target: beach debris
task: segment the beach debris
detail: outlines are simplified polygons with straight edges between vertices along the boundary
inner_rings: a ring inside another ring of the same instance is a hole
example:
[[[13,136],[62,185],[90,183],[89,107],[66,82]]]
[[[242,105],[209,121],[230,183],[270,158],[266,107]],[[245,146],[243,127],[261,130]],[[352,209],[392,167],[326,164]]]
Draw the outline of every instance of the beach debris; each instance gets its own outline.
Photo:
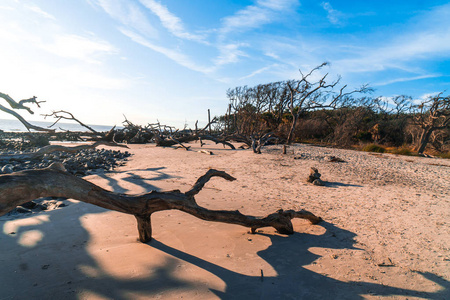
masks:
[[[12,173],[13,171],[13,165],[9,164],[4,165],[1,169],[1,173],[5,174],[8,173]]]
[[[324,186],[324,182],[320,179],[321,175],[318,171],[318,169],[313,167],[311,167],[310,174],[307,179],[307,182],[311,183],[318,186]]]
[[[385,257],[383,258],[375,264],[378,266],[381,267],[391,267],[395,266],[395,265],[389,257]]]
[[[203,153],[209,155],[213,155],[213,152],[212,151],[204,150],[200,150],[196,152]]]
[[[24,203],[7,213],[8,216],[13,216],[21,214],[31,213],[35,213],[43,211],[48,211],[53,210],[59,208],[68,206],[69,205],[65,202],[66,198],[60,198],[44,197],[46,198],[41,198],[31,201]]]
[[[5,155],[0,155],[0,165],[5,164],[4,166],[0,168],[0,174],[7,174],[28,169],[40,169],[45,168],[56,162],[61,162],[67,171],[75,175],[82,176],[94,173],[111,171],[117,167],[125,164],[125,163],[131,155],[128,151],[122,152],[122,151],[106,149],[84,149],[73,153],[57,151],[44,154],[42,157],[38,155],[28,160],[22,160],[19,158],[31,158],[22,153]]]
[[[332,156],[330,156],[328,160],[330,162],[337,162],[341,163],[342,162],[346,162],[346,161],[338,157]]]
[[[243,214],[237,210],[230,211],[226,210],[212,210],[199,206],[194,198],[213,177],[220,177],[231,182],[236,179],[225,172],[213,169],[208,170],[203,176],[199,177],[193,186],[184,193],[179,190],[174,190],[165,192],[153,191],[145,194],[131,195],[116,193],[106,190],[90,182],[64,171],[61,163],[53,163],[48,168],[29,170],[0,175],[0,217],[20,205],[40,197],[63,197],[81,201],[135,216],[137,223],[140,241],[146,243],[152,239],[151,215],[155,212],[166,210],[176,209],[190,214],[205,221],[212,221],[239,225],[250,228],[253,235],[258,228],[273,227],[281,234],[294,234],[292,219],[297,218],[308,219],[313,225],[322,222],[321,218],[306,210],[285,210],[281,209],[264,217],[259,217]]]
[[[34,152],[20,152],[0,154],[0,165],[5,164],[0,170],[0,174],[6,174],[27,169],[36,169],[45,168],[56,162],[61,162],[67,171],[80,176],[84,176],[96,172],[112,171],[116,167],[124,164],[124,163],[131,154],[127,151],[123,152],[117,150],[101,149],[95,149],[101,145],[117,145],[114,143],[100,141],[93,144],[88,144],[72,147],[68,147],[57,145],[52,145],[44,147]]]

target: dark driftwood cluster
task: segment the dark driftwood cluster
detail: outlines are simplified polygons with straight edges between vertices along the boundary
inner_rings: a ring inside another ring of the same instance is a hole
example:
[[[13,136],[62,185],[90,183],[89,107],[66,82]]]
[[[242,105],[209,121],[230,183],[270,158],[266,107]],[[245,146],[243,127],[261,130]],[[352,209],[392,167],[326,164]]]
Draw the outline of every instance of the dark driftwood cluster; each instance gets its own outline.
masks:
[[[41,148],[35,152],[28,152],[17,154],[0,154],[0,160],[3,161],[17,160],[22,161],[36,159],[44,157],[45,154],[49,154],[55,152],[61,151],[62,152],[75,153],[81,150],[89,149],[93,149],[100,145],[104,145],[116,147],[128,148],[128,146],[110,142],[102,141],[98,141],[92,144],[86,144],[70,147],[59,145],[49,145]]]
[[[184,193],[178,190],[163,192],[154,191],[141,195],[132,195],[120,194],[108,191],[87,181],[67,173],[61,163],[54,163],[49,168],[43,169],[28,170],[4,175],[0,175],[0,216],[5,214],[17,206],[41,197],[64,197],[78,200],[112,210],[134,215],[137,220],[140,241],[145,243],[150,241],[152,237],[151,216],[154,212],[165,210],[176,209],[190,214],[203,220],[235,224],[251,228],[253,234],[258,228],[267,227],[274,227],[279,233],[290,234],[294,233],[291,219],[296,218],[308,219],[313,224],[320,222],[321,218],[305,210],[298,211],[290,210],[285,211],[280,210],[265,217],[256,217],[242,214],[238,211],[210,210],[202,207],[197,204],[194,196],[199,193],[207,182],[213,177],[221,177],[232,182],[236,179],[224,172],[211,169],[204,175],[200,177],[190,190]]]

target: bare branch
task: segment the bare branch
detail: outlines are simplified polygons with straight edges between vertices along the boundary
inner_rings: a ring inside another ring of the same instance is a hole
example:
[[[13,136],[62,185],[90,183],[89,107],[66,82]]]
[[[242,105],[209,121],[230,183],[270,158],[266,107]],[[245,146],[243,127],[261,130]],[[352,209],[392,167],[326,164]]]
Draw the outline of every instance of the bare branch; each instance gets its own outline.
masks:
[[[110,192],[89,182],[65,172],[61,163],[54,163],[49,168],[36,170],[29,170],[8,174],[0,175],[0,215],[4,214],[21,204],[42,197],[65,197],[89,203],[108,209],[134,215],[138,223],[139,239],[143,242],[150,242],[152,231],[150,218],[152,213],[163,210],[176,209],[190,214],[203,220],[235,224],[251,228],[254,234],[257,228],[268,227],[273,227],[283,234],[294,234],[291,218],[302,218],[307,219],[314,224],[323,220],[307,211],[280,210],[265,217],[257,217],[243,214],[238,211],[210,210],[197,205],[194,197],[213,176],[219,176],[229,180],[235,179],[228,174],[212,169],[199,179],[192,189],[185,193],[178,191],[158,192],[154,191],[141,195],[129,195]]]
[[[85,124],[76,118],[74,116],[72,113],[62,110],[58,110],[60,111],[54,111],[50,114],[44,114],[44,119],[48,117],[53,117],[57,119],[50,127],[54,126],[56,124],[62,119],[68,120],[72,120],[76,122],[82,126],[86,128],[90,131],[96,134],[101,134],[89,126]]]
[[[18,102],[14,101],[8,94],[0,93],[0,98],[2,98],[9,104],[12,109],[23,109],[27,110],[31,114],[35,114],[30,108],[23,105],[25,103],[34,103],[40,107],[38,104],[46,101],[37,101],[35,96],[29,99],[25,99]],[[39,131],[54,132],[54,129],[49,129],[36,126],[28,122],[21,116],[16,112],[0,104],[0,110],[5,112],[15,117],[25,126],[28,131],[32,130]]]

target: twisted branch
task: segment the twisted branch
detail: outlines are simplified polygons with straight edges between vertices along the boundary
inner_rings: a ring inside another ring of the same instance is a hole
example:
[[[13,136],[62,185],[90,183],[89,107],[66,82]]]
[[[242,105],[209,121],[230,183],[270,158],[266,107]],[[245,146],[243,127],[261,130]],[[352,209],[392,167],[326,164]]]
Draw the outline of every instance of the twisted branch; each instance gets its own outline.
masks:
[[[176,209],[190,214],[203,220],[235,224],[251,228],[253,234],[258,228],[267,227],[273,227],[283,234],[290,234],[294,233],[291,219],[296,218],[308,219],[312,224],[319,223],[322,219],[307,211],[280,210],[265,217],[257,217],[243,214],[238,211],[210,210],[200,206],[196,202],[194,197],[212,177],[220,177],[232,181],[233,177],[224,172],[214,170],[210,170],[203,176],[199,178],[194,186],[184,194],[177,190],[165,192],[154,191],[141,195],[132,195],[120,194],[108,191],[96,185],[68,173],[60,163],[55,163],[46,169],[28,170],[4,175],[0,175],[0,216],[6,213],[21,204],[42,197],[63,197],[70,198],[93,204],[108,209],[134,215],[137,219],[140,242],[149,242],[152,237],[151,214],[158,211]]]

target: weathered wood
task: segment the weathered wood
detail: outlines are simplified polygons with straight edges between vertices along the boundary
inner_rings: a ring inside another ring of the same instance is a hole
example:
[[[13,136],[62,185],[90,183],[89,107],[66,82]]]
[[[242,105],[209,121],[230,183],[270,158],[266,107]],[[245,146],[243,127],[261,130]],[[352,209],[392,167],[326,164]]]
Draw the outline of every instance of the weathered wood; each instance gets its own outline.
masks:
[[[23,105],[26,103],[33,103],[40,107],[39,103],[46,102],[44,101],[37,101],[35,96],[29,99],[24,99],[17,102],[8,95],[0,92],[0,98],[2,98],[11,106],[12,110],[0,104],[0,110],[5,112],[13,116],[19,120],[28,130],[42,131],[47,132],[54,132],[55,129],[44,128],[32,124],[26,121],[23,117],[13,110],[12,109],[22,109],[27,110],[31,115],[35,113],[28,107]]]
[[[50,127],[52,127],[58,123],[61,119],[70,120],[72,120],[76,122],[83,127],[84,127],[90,131],[95,134],[102,135],[102,134],[96,131],[96,130],[89,126],[85,124],[78,119],[71,113],[67,111],[61,110],[57,111],[53,111],[51,114],[47,114],[43,115],[45,120],[46,117],[51,117],[51,116],[57,119]]]
[[[44,169],[22,171],[9,174],[0,175],[0,216],[5,214],[17,206],[40,197],[62,197],[74,199],[124,213],[135,215],[138,223],[139,239],[143,243],[151,241],[152,230],[150,217],[152,213],[164,210],[176,209],[190,214],[203,220],[235,224],[250,228],[254,234],[258,228],[267,227],[273,227],[282,234],[290,234],[294,232],[291,219],[296,218],[308,219],[312,224],[319,223],[322,219],[307,211],[280,210],[265,217],[258,217],[241,214],[239,211],[211,210],[199,206],[196,202],[194,196],[199,193],[207,182],[213,177],[221,177],[232,182],[235,178],[224,172],[211,169],[205,175],[201,176],[190,190],[184,193],[178,190],[163,192],[152,191],[142,195],[132,195],[120,194],[108,191],[94,184],[70,174],[66,171],[61,163],[55,163]]]
[[[182,143],[186,143],[199,140],[210,140],[216,143],[217,144],[222,144],[229,147],[235,151],[235,147],[231,143],[227,142],[226,138],[217,138],[213,136],[207,135],[198,135],[192,134],[194,135],[189,135],[178,138],[176,140],[172,137],[165,139],[157,135],[155,135],[155,139],[157,147],[158,146],[165,147],[169,147],[178,144]]]

